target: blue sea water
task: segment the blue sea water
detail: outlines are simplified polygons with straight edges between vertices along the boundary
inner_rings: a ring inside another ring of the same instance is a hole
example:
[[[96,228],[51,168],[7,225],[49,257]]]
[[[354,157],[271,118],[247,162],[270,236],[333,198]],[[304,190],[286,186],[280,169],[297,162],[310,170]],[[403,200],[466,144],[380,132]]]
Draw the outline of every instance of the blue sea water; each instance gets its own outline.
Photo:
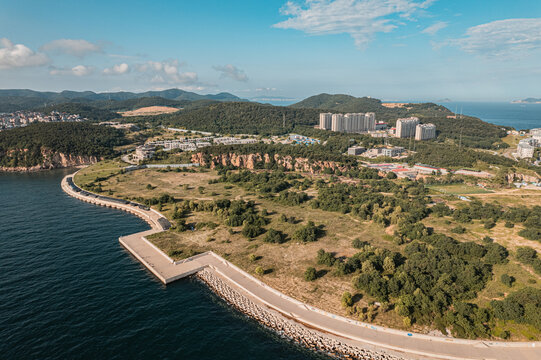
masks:
[[[126,213],[81,202],[66,195],[60,188],[60,180],[67,170],[30,174],[0,174],[0,359],[280,359],[323,359],[323,355],[313,353],[287,341],[234,310],[195,279],[183,280],[165,287],[119,245],[118,236],[148,229],[148,225],[141,220]]]
[[[498,125],[509,126],[513,127],[518,130],[537,128],[541,127],[541,104],[525,104],[505,102],[444,102],[439,104],[445,106],[451,111],[477,117],[484,121]]]

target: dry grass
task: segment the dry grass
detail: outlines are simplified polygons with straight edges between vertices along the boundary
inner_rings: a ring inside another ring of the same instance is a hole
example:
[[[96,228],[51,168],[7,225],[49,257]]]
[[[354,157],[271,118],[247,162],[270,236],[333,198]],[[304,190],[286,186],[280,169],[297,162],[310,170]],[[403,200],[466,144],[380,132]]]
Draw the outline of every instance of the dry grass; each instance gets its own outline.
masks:
[[[124,117],[139,116],[159,115],[162,114],[167,114],[177,112],[181,109],[171,107],[163,106],[148,106],[150,107],[145,107],[134,110],[122,112],[119,113]]]

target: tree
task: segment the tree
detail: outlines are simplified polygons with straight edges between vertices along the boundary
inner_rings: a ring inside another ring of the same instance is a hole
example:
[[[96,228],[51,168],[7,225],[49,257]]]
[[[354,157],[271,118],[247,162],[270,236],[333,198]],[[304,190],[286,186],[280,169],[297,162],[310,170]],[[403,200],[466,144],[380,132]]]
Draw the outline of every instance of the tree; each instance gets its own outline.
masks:
[[[389,179],[397,179],[397,175],[394,172],[390,171],[386,174],[386,178]]]
[[[308,267],[305,272],[304,275],[305,280],[308,281],[312,281],[316,280],[317,276],[317,272],[315,268],[313,267]]]
[[[393,274],[395,270],[395,263],[393,259],[390,257],[388,256],[384,258],[383,267],[384,271],[388,274]]]

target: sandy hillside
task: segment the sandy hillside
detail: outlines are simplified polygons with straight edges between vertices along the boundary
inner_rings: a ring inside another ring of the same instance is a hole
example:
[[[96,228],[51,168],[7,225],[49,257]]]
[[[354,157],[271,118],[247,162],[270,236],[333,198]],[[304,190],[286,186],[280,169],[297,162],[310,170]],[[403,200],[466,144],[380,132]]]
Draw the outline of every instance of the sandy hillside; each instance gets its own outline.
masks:
[[[155,115],[170,113],[173,113],[179,111],[179,109],[171,107],[163,106],[148,106],[150,107],[145,107],[134,110],[119,113],[124,117],[136,116]]]

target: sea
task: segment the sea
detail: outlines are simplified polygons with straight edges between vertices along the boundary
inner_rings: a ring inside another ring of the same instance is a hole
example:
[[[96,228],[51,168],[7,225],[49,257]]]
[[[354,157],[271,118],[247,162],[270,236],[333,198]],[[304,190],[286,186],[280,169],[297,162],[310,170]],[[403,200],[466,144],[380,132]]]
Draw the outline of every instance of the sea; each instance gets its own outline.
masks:
[[[512,127],[518,130],[537,128],[541,128],[541,104],[531,103],[490,102],[441,102],[437,104],[445,106],[451,111],[480,118],[482,120],[493,124]]]
[[[118,237],[148,229],[148,225],[139,218],[121,211],[88,204],[70,197],[61,190],[60,181],[71,170],[56,170],[46,172],[26,174],[0,174],[0,359],[289,359],[327,359],[328,357],[302,348],[233,309],[196,279],[185,279],[165,287],[118,243]]]

